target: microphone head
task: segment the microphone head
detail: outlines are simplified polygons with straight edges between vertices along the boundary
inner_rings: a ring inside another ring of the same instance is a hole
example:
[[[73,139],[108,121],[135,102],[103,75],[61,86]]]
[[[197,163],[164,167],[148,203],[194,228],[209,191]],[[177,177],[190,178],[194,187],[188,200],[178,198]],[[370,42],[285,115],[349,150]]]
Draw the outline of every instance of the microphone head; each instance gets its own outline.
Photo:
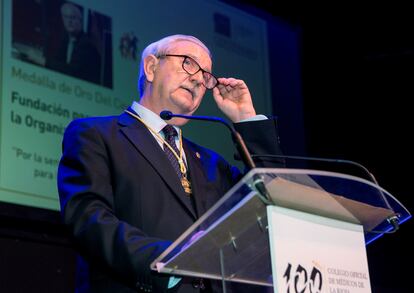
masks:
[[[173,115],[171,111],[166,110],[162,111],[159,115],[163,120],[169,120],[174,117],[173,116]]]

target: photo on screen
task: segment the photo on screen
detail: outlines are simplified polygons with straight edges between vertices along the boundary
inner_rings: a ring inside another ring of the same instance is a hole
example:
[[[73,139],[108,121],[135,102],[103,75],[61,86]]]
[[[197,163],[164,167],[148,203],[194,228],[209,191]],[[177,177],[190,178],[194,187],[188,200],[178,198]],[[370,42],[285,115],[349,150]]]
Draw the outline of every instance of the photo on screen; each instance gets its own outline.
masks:
[[[14,0],[12,10],[12,56],[17,59],[40,66],[77,78],[110,88],[113,86],[112,58],[112,23],[111,18],[102,14],[69,1],[43,0]]]

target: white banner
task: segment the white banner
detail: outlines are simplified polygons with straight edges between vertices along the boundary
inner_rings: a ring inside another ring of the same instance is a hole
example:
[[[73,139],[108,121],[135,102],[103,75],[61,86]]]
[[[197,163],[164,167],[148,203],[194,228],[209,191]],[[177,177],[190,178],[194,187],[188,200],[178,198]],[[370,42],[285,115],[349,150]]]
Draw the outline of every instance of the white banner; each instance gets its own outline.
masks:
[[[362,226],[331,219],[294,210],[273,206],[267,207],[272,263],[274,292],[283,293],[362,293],[371,292],[367,259]]]

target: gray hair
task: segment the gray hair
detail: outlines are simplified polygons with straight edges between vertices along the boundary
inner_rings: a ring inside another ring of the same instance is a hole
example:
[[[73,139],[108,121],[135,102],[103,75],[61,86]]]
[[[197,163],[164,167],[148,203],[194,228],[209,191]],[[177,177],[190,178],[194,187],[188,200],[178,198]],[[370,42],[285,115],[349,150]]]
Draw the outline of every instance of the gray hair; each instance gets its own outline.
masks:
[[[194,43],[198,45],[204,49],[209,55],[211,59],[212,56],[209,50],[205,44],[195,37],[188,35],[177,34],[162,38],[162,39],[152,43],[145,48],[142,53],[141,57],[139,75],[138,84],[138,88],[141,96],[143,95],[145,88],[146,77],[144,69],[144,59],[149,55],[154,55],[158,57],[168,53],[167,51],[172,43],[179,41],[189,41]]]

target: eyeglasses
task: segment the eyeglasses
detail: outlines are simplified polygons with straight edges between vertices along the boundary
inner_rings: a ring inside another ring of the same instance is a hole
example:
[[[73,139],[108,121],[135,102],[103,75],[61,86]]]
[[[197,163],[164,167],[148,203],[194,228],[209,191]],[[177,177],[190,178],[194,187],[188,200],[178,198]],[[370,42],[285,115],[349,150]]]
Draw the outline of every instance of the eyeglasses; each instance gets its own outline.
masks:
[[[199,64],[192,58],[186,55],[165,54],[157,57],[161,58],[169,56],[172,57],[179,57],[184,58],[183,60],[182,67],[186,73],[190,74],[188,75],[193,75],[201,71],[203,76],[203,81],[204,79],[203,85],[208,89],[212,89],[217,86],[218,82],[219,83],[217,79],[212,73],[208,72],[201,68]]]

